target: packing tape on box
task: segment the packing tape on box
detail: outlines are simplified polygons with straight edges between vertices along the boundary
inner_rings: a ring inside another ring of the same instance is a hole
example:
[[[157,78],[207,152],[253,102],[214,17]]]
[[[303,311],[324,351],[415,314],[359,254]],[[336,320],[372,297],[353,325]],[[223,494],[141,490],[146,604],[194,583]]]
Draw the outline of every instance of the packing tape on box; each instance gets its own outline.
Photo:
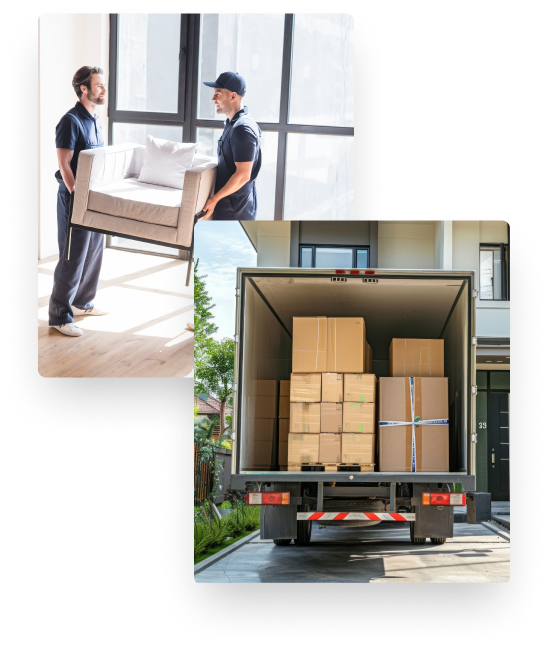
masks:
[[[411,421],[407,422],[399,421],[379,421],[378,426],[411,426],[412,433],[411,452],[411,472],[417,472],[415,427],[416,429],[421,425],[449,425],[449,419],[432,419],[422,420],[420,416],[415,416],[415,377],[409,377],[411,413]]]

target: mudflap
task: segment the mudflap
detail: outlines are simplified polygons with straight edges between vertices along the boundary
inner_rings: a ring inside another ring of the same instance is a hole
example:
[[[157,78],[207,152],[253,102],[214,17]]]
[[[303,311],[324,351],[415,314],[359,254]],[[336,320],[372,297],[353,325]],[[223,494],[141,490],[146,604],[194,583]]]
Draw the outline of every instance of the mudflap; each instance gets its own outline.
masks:
[[[426,484],[419,484],[413,483],[413,496],[411,502],[416,516],[415,520],[414,533],[415,537],[420,538],[453,538],[454,506],[432,506],[422,505],[422,492],[447,492],[446,484],[440,485],[436,483]]]
[[[298,504],[290,505],[266,506],[261,506],[261,518],[260,539],[297,539],[297,516]],[[264,491],[271,492],[290,492],[290,502],[293,497],[300,499],[301,484],[293,482],[289,483],[279,482],[266,487]]]

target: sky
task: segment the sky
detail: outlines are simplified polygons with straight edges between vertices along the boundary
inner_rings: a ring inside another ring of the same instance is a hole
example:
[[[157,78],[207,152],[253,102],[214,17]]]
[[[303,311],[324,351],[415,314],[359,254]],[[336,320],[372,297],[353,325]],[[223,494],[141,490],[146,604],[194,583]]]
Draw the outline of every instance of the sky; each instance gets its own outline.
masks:
[[[235,301],[236,267],[256,267],[257,259],[256,252],[239,222],[220,221],[196,223],[195,232],[195,260],[199,262],[198,272],[199,276],[208,275],[205,279],[206,287],[215,306],[212,310],[215,325],[219,327],[214,337],[219,340],[225,337],[233,337],[235,332]]]

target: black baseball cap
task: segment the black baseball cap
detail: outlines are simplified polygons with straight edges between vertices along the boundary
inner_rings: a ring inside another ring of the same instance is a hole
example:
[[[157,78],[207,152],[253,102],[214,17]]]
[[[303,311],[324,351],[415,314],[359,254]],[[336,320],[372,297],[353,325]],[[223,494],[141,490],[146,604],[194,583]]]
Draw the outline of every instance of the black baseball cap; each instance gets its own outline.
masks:
[[[241,96],[245,96],[246,88],[245,80],[238,73],[230,72],[221,73],[215,82],[211,82],[203,81],[204,85],[214,88],[228,89],[231,92],[235,92]]]

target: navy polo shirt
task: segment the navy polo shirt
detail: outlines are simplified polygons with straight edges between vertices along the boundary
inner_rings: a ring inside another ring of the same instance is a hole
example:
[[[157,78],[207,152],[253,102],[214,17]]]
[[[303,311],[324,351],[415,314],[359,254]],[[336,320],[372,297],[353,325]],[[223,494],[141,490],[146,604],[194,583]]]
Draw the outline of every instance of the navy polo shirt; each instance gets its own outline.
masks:
[[[258,174],[260,167],[260,142],[261,130],[248,112],[248,108],[244,107],[235,114],[231,120],[226,119],[223,133],[218,144],[219,165],[217,171],[215,190],[217,192],[224,187],[230,178],[236,171],[236,162],[253,162],[250,182],[245,184],[251,184]]]
[[[88,149],[103,147],[104,143],[102,128],[97,115],[93,116],[84,106],[79,100],[73,108],[64,115],[56,127],[56,148],[61,149],[70,149],[75,151],[70,164],[74,176],[76,176],[78,158],[80,151]]]

